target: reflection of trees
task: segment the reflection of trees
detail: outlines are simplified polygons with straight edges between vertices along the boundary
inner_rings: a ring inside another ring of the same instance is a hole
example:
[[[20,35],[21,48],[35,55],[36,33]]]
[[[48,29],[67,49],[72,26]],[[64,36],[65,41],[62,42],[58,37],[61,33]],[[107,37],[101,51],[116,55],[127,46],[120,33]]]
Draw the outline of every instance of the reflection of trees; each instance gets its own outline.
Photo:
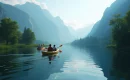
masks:
[[[87,48],[83,47],[78,47],[82,50],[83,49],[87,51],[87,53],[89,53],[96,64],[97,65],[101,68],[102,68],[102,70],[104,74],[104,76],[108,78],[108,80],[113,80],[113,78],[110,74],[111,69],[112,67],[111,68],[112,64],[112,53],[111,55],[112,51],[106,48],[102,47],[85,47]]]
[[[5,54],[21,54],[19,53],[24,54],[33,54],[37,51],[36,50],[35,48],[12,48],[14,49],[9,49],[1,50],[0,53]]]
[[[130,61],[129,63],[130,59],[130,49],[118,49],[115,55],[114,54],[113,65],[113,69],[114,67],[113,71],[114,75],[115,75],[119,78],[122,77],[126,79],[126,80],[130,80]]]
[[[16,56],[12,55],[14,56],[0,56],[0,79],[2,80],[10,78],[14,78],[12,77],[15,76],[19,77],[15,74],[21,74],[19,73],[22,69],[22,71],[28,71],[32,69],[33,68],[29,65],[33,65],[31,64],[35,61],[33,60],[28,60],[30,61],[27,60],[23,62],[22,60],[22,62],[18,60],[17,59],[21,56]]]
[[[35,48],[21,48],[20,50],[19,48],[19,53],[26,54],[33,54],[37,51],[36,50]]]
[[[0,50],[0,53],[3,54],[7,54],[18,53],[18,49],[16,48],[12,48],[14,49],[4,49]]]
[[[19,63],[16,63],[12,61],[17,58],[19,57],[17,56],[0,56],[0,67],[1,65],[0,70],[1,76],[4,76],[16,73],[18,68],[20,67]]]
[[[6,52],[7,54],[3,55],[0,56],[0,79],[2,80],[6,79],[10,78],[8,79],[12,78],[12,74],[14,77],[16,73],[19,74],[17,72],[21,71],[22,68],[23,71],[27,71],[33,68],[28,65],[33,65],[31,64],[35,61],[33,60],[32,60],[28,59],[30,60],[25,60],[24,62],[18,59],[19,58],[21,58],[21,55],[18,54],[22,54],[22,57],[26,58],[24,57],[27,56],[33,56],[31,55],[25,55],[27,54],[31,54],[35,53],[36,49],[30,48],[26,49],[28,48],[24,49],[14,49],[9,52]],[[12,55],[8,55],[9,54],[10,54]],[[11,54],[15,54],[13,55]]]
[[[90,48],[85,48],[88,53],[88,50],[93,59],[96,64],[97,65],[101,67],[104,74],[104,76],[108,78],[108,80],[112,80],[112,78],[110,74],[110,72],[112,64],[112,56],[111,51],[106,48],[102,47],[88,47]]]

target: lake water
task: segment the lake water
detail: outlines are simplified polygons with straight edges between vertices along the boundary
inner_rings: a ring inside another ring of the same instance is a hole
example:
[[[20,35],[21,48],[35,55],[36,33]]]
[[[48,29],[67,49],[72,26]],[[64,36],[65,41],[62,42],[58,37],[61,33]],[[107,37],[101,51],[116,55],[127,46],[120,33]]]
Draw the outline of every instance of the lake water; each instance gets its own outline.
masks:
[[[102,64],[108,63],[107,62],[102,62],[101,64],[99,59],[100,59],[101,56],[97,58],[94,57],[94,53],[96,55],[100,53],[107,54],[101,51],[96,52],[95,50],[93,53],[93,50],[85,49],[87,50],[77,48],[67,45],[66,45],[61,48],[62,52],[55,56],[42,56],[41,51],[37,51],[36,48],[33,48],[29,50],[24,50],[24,49],[20,51],[16,51],[4,54],[0,54],[0,80],[107,80],[107,78],[103,75],[105,75],[109,72],[109,68],[110,65],[106,64],[107,65],[107,69],[106,67],[102,67]],[[104,57],[103,56],[104,60],[100,60],[102,61],[105,61],[106,58]],[[106,55],[107,57],[109,56],[107,55]],[[108,70],[108,71],[105,71],[106,70]],[[104,70],[102,69],[106,69]]]

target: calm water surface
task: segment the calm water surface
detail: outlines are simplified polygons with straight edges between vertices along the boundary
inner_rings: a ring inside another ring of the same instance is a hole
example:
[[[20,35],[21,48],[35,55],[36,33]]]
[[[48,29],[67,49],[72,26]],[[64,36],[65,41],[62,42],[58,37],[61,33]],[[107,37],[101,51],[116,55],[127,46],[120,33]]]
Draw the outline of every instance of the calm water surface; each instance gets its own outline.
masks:
[[[5,54],[0,54],[0,80],[107,80],[107,79],[104,75],[104,74],[101,67],[96,64],[92,57],[90,52],[85,50],[83,50],[67,45],[68,46],[63,46],[61,49],[63,52],[55,56],[42,56],[41,52],[36,50],[35,48],[28,51],[22,50],[23,51],[18,51],[17,54],[13,52]]]

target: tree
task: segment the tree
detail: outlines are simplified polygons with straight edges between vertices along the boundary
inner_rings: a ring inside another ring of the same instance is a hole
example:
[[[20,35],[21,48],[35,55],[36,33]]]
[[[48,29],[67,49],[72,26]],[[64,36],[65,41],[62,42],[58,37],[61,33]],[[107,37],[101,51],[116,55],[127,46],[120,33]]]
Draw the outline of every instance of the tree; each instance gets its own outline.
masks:
[[[117,47],[119,47],[130,46],[129,39],[130,41],[130,11],[128,11],[126,15],[127,16],[122,17],[118,14],[114,16],[114,18],[110,20],[110,24],[112,27],[112,39],[113,43],[117,45]]]
[[[34,42],[35,40],[35,36],[34,32],[32,32],[30,28],[25,29],[27,28],[25,28],[23,33],[22,36],[22,42],[26,44],[30,44]]]
[[[113,67],[115,74],[125,78],[126,80],[130,80],[130,75],[129,77],[130,71],[130,67],[129,69],[130,65],[129,63],[130,57],[130,53],[129,55],[130,51],[130,11],[128,11],[126,15],[123,17],[122,17],[119,15],[115,15],[113,19],[111,19],[110,24],[112,27],[112,38],[115,45],[116,43],[116,54],[114,54],[113,63]]]
[[[5,18],[1,20],[0,27],[0,35],[1,39],[5,41],[7,45],[8,44],[9,44],[10,41],[12,44],[18,43],[18,37],[19,39],[18,34],[19,33],[18,28],[19,28],[17,22],[15,21],[13,21],[9,18]]]

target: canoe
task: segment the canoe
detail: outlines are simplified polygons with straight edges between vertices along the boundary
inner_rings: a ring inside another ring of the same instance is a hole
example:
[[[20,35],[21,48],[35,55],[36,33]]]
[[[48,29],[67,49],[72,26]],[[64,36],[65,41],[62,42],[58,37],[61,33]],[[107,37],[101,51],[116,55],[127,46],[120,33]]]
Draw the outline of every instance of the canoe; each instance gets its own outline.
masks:
[[[58,54],[59,50],[58,48],[56,51],[42,51],[42,55],[49,55]]]

